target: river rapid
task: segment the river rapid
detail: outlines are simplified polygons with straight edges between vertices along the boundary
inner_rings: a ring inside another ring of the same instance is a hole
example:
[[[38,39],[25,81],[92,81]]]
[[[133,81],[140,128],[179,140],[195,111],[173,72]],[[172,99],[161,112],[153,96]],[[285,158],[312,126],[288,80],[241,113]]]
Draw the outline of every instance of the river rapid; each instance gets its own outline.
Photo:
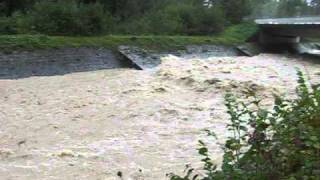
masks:
[[[118,179],[116,173],[121,170],[125,179],[166,179],[166,174],[171,172],[182,174],[185,164],[191,164],[195,167],[201,167],[200,158],[197,154],[197,141],[201,139],[209,143],[211,154],[215,163],[220,164],[222,160],[222,151],[220,147],[228,135],[226,128],[228,121],[223,97],[228,90],[242,97],[249,90],[256,92],[266,107],[271,107],[273,100],[273,94],[284,94],[289,97],[293,98],[296,85],[296,67],[300,68],[306,75],[310,82],[315,84],[320,82],[320,61],[316,62],[306,58],[280,55],[263,54],[255,57],[194,57],[186,59],[169,55],[163,58],[161,65],[153,69],[141,71],[126,68],[73,73],[56,76],[49,76],[29,77],[21,79],[0,79],[0,179],[5,179],[33,180],[38,179],[55,180],[84,179],[88,180],[107,179]],[[217,134],[218,140],[211,139],[206,136],[204,129],[209,129]]]

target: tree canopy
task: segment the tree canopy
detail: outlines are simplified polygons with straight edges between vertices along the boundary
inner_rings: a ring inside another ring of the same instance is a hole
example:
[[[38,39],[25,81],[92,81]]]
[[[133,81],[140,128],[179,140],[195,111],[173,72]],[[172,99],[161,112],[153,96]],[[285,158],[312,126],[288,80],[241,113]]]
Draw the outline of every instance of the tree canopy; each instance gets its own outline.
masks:
[[[119,34],[193,34],[201,35],[220,32],[227,26],[240,23],[246,19],[250,19],[268,17],[288,17],[320,14],[320,0],[213,0],[2,0],[0,3],[0,33],[32,33],[36,32],[40,33],[58,35],[86,35],[114,33]]]

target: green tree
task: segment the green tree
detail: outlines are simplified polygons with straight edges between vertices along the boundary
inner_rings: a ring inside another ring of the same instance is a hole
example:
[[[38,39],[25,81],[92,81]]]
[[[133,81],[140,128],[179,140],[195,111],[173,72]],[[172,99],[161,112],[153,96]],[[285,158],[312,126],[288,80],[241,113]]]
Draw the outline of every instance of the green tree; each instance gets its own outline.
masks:
[[[35,0],[2,0],[4,1],[0,2],[0,11],[1,9],[0,15],[3,14],[1,15],[11,16],[14,12],[19,10],[22,11],[26,11],[28,9],[34,4]]]
[[[279,2],[278,4],[278,0],[251,0],[250,7],[252,10],[252,14],[250,15],[254,18],[268,18],[275,17],[277,13],[277,9]]]
[[[66,1],[61,0],[54,2],[48,1],[44,1],[36,3],[32,9],[32,11],[26,14],[27,20],[29,21],[31,28],[37,32],[53,35],[91,35],[105,33],[109,31],[112,25],[112,19],[108,12],[105,12],[102,5],[98,3],[90,4],[85,5],[72,0]]]
[[[250,15],[252,9],[250,7],[251,0],[220,0],[219,2],[224,10],[226,19],[231,23],[240,23],[243,19],[246,16]]]
[[[0,16],[4,16],[9,17],[1,19],[3,32],[15,32],[19,29],[26,27],[20,32],[37,32],[49,34],[93,34],[104,31],[109,32],[112,24],[115,24],[113,33],[174,34],[209,34],[222,31],[225,25],[241,23],[243,18],[251,13],[250,5],[254,0],[40,0],[2,0],[0,3]],[[24,25],[18,28],[14,26],[16,24]],[[108,28],[100,24],[106,23]],[[97,6],[95,11],[93,6]]]
[[[320,0],[312,0],[311,3],[312,8],[313,8],[315,16],[316,15],[320,15]]]
[[[306,12],[306,9],[309,7],[307,1],[303,0],[281,0],[279,3],[277,16],[280,17],[295,17],[300,16],[304,14],[303,12]]]

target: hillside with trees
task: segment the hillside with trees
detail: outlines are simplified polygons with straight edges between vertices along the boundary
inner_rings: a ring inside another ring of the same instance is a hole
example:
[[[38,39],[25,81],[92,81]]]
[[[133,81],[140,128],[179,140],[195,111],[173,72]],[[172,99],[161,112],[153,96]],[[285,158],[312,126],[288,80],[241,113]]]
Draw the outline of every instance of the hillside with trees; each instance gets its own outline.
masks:
[[[66,0],[2,0],[0,3],[0,34],[34,34],[38,33],[50,35],[95,35],[118,34],[128,34],[143,35],[147,34],[158,35],[207,35],[221,32],[228,26],[241,23],[245,20],[249,20],[258,17],[289,17],[319,14],[320,0],[307,1],[309,0],[227,0]]]

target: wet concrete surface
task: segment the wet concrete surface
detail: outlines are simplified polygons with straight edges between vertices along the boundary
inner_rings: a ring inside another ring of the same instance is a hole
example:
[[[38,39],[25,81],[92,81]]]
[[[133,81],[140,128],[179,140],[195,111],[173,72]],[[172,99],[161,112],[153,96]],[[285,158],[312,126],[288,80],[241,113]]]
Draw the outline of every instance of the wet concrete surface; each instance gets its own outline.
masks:
[[[79,72],[95,71],[97,70],[121,68],[128,68],[147,69],[157,67],[161,63],[160,59],[170,53],[180,57],[191,58],[195,55],[203,57],[208,57],[213,56],[217,57],[226,56],[235,56],[238,54],[234,48],[219,46],[205,45],[203,46],[187,46],[185,50],[169,52],[152,52],[134,47],[122,47],[118,48],[128,57],[125,58],[117,52],[102,48],[87,48],[83,47],[79,48],[68,48],[43,50],[25,51],[14,51],[9,53],[1,52],[0,50],[0,79],[12,79],[25,78],[35,76],[47,76],[62,75],[70,73]]]
[[[79,72],[83,72],[99,70],[105,69],[124,68],[129,67],[129,63],[124,60],[119,60],[116,53],[115,53],[110,50],[102,48],[64,48],[62,49],[36,50],[32,51],[14,51],[8,54],[9,53],[0,52],[0,79],[10,79],[25,78],[33,76],[45,76],[62,75],[70,73]]]
[[[157,67],[161,64],[161,58],[165,57],[169,54],[174,55],[181,58],[186,60],[188,59],[197,58],[220,57],[231,57],[240,56],[240,52],[236,48],[218,45],[190,45],[186,46],[185,50],[165,51],[161,52],[157,52],[145,50],[137,47],[131,46],[120,46],[118,49],[120,53],[124,58],[131,62],[132,66],[140,70],[144,70]]]

